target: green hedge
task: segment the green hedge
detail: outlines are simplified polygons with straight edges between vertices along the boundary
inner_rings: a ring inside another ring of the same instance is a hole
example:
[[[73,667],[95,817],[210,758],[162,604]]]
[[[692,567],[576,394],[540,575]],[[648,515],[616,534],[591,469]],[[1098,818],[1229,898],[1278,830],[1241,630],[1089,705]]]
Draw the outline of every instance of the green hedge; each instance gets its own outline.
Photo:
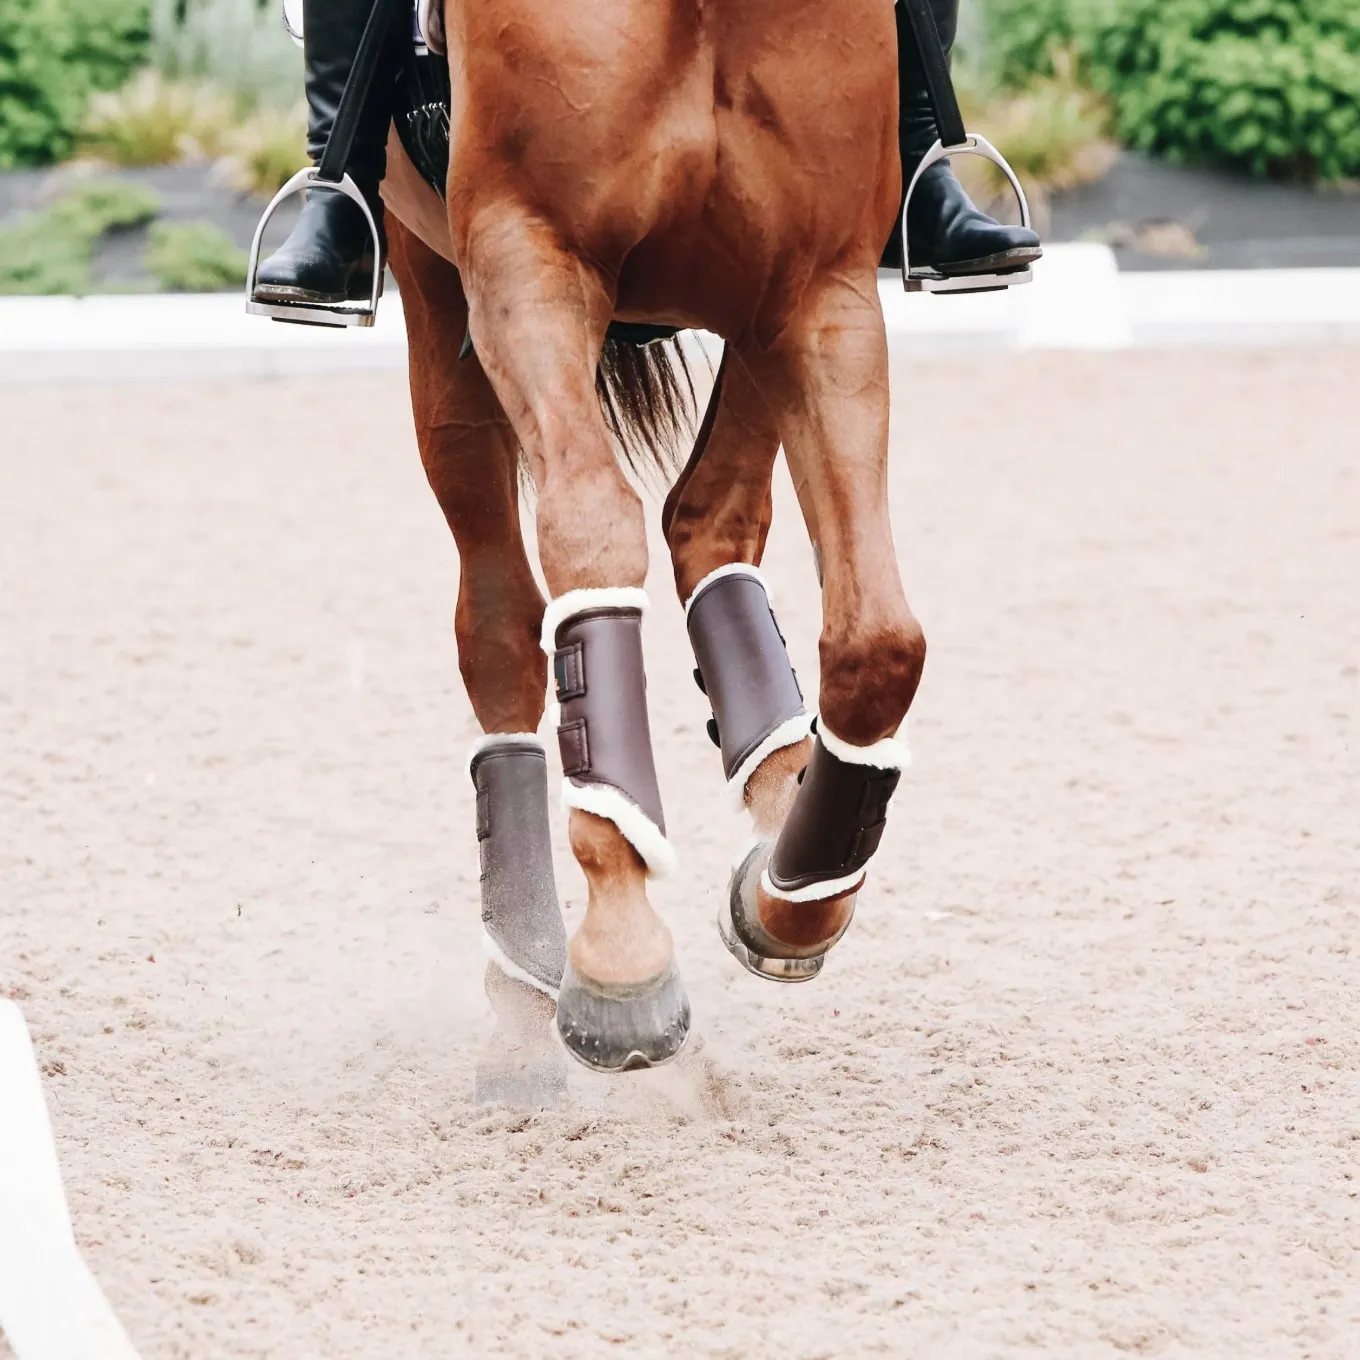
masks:
[[[0,294],[86,294],[93,290],[92,264],[96,244],[106,232],[150,222],[160,209],[160,197],[153,191],[126,183],[93,181],[78,184],[44,209],[23,215],[0,230]]]
[[[1186,161],[1215,159],[1238,164],[1259,175],[1283,171],[1333,179],[1360,173],[1360,3],[1350,0],[1124,0],[1116,17],[1097,32],[1089,55],[1092,72],[1114,96],[1118,131],[1131,146]]]
[[[1118,133],[1129,145],[1179,161],[1216,161],[1241,166],[1257,174],[1298,173],[1329,179],[1360,175],[1360,0],[986,0],[990,58],[1001,81],[1013,87],[1052,70],[1053,51],[1065,48],[1075,53],[1083,77],[1111,99]]]
[[[1021,89],[1035,79],[1054,76],[1053,57],[1055,52],[1069,50],[1081,54],[1088,50],[1098,0],[983,0],[985,34],[984,61],[994,77],[1008,90]]]
[[[117,88],[146,57],[148,38],[148,10],[146,0],[0,0],[0,168],[43,165],[70,155],[92,91]]]

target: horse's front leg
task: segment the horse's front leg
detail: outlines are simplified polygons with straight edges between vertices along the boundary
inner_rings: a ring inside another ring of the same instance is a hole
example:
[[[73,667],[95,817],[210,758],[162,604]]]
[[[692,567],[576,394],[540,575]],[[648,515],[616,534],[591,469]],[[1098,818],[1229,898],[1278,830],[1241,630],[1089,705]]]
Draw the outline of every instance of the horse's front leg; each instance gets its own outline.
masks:
[[[909,756],[897,734],[920,681],[925,641],[902,591],[887,512],[888,377],[886,339],[871,274],[861,289],[835,281],[806,305],[772,350],[748,349],[741,357],[784,436],[790,467],[821,570],[823,587],[819,720],[811,748],[788,745],[769,756],[744,785],[763,838],[736,870],[723,917],[724,936],[732,952],[753,972],[792,982],[816,975],[827,952],[849,926],[868,867],[884,830],[888,805]],[[702,584],[690,604],[689,617],[697,655],[707,646],[717,670],[735,675],[731,688],[745,684],[746,708],[758,700],[760,719],[750,730],[769,725],[794,702],[781,677],[788,662],[772,624],[761,623],[760,601],[748,585],[744,608],[733,585],[695,637],[705,598]],[[714,704],[720,734],[724,724],[723,705],[742,713],[742,702],[724,696]]]
[[[565,1085],[565,1073],[549,1028],[565,964],[566,938],[553,873],[545,750],[536,734],[545,706],[544,666],[538,640],[545,605],[527,558],[520,528],[517,473],[518,441],[478,362],[459,363],[456,356],[466,327],[467,306],[456,271],[395,220],[391,225],[391,261],[402,288],[409,338],[411,392],[417,439],[426,474],[455,539],[461,568],[454,624],[461,674],[483,734],[472,749],[468,768],[477,792],[477,828],[486,966],[485,988],[499,1022],[491,1051],[478,1068],[478,1098],[534,1104],[552,1100]]]
[[[697,664],[695,675],[715,711],[709,731],[721,754],[731,808],[747,808],[758,835],[771,840],[791,810],[799,775],[811,755],[810,722],[759,567],[772,517],[772,475],[781,440],[768,405],[741,360],[727,349],[692,456],[666,501],[662,522]]]
[[[474,345],[520,438],[536,486],[539,555],[552,599],[545,612],[541,642],[551,661],[560,713],[559,736],[571,848],[588,882],[588,903],[583,922],[571,941],[557,1014],[559,1032],[571,1053],[596,1070],[615,1071],[655,1065],[676,1056],[688,1033],[690,1013],[670,933],[647,899],[647,878],[671,871],[674,857],[666,832],[650,737],[641,635],[647,555],[643,506],[619,467],[596,395],[595,375],[614,302],[606,283],[591,267],[560,246],[560,235],[521,207],[501,202],[472,215],[463,230]]]

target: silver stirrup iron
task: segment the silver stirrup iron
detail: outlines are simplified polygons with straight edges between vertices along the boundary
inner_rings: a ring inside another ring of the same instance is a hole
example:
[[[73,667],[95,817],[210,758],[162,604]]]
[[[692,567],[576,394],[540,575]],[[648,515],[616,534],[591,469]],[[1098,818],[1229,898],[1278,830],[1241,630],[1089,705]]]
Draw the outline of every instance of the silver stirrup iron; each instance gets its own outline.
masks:
[[[907,224],[907,216],[913,193],[924,172],[934,164],[953,154],[973,154],[992,162],[1004,173],[1019,203],[1022,227],[1031,228],[1031,211],[1020,180],[1002,154],[982,135],[969,133],[960,144],[945,146],[942,139],[937,139],[918,166],[905,195],[901,220],[903,286],[907,292],[976,292],[1001,290],[1012,286],[1033,282],[1033,270],[1028,264],[1012,269],[965,275],[948,275],[930,266],[919,266],[914,272],[910,266]]]
[[[389,0],[374,0],[333,120],[331,132],[317,165],[304,168],[287,181],[268,204],[255,230],[249,257],[246,286],[246,312],[285,322],[333,327],[371,327],[375,321],[384,275],[382,240],[374,214],[353,178],[345,172],[363,104],[373,81],[394,8]],[[339,192],[358,204],[367,225],[373,249],[374,269],[368,298],[331,303],[262,300],[258,295],[260,255],[264,232],[281,203],[293,195],[310,189]],[[302,43],[304,36],[303,0],[283,0],[283,25],[295,42]]]
[[[1018,199],[1023,227],[1031,228],[1031,215],[1024,189],[1009,163],[985,137],[967,132],[952,81],[948,59],[928,0],[896,0],[901,11],[905,13],[915,39],[930,103],[939,135],[918,166],[905,192],[901,215],[902,277],[906,292],[967,293],[999,290],[1033,281],[1029,263],[972,274],[951,274],[927,265],[914,270],[910,267],[908,240],[908,212],[913,195],[925,171],[951,154],[975,154],[993,163],[1002,171]]]
[[[285,183],[265,209],[254,234],[248,264],[246,312],[250,314],[267,316],[275,320],[333,327],[373,327],[382,285],[382,251],[377,223],[360,189],[346,172],[339,181],[322,179],[318,167],[310,166],[301,170]],[[310,188],[319,188],[342,193],[360,205],[372,240],[375,263],[369,298],[329,304],[259,300],[256,295],[261,249],[264,232],[280,204],[293,195]]]

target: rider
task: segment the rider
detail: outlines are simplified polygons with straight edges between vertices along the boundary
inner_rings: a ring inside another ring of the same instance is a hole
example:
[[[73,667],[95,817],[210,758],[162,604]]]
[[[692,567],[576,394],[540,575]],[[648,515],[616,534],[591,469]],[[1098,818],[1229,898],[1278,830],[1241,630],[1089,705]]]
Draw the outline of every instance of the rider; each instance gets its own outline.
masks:
[[[325,189],[309,191],[300,219],[285,244],[260,268],[256,296],[262,300],[327,305],[369,294],[374,249],[360,206],[345,196]],[[944,159],[926,170],[913,196],[908,221],[908,241],[912,262],[932,266],[945,274],[973,274],[1023,265],[1039,254],[1039,237],[1027,228],[999,224],[975,207]],[[362,33],[375,3],[396,3],[390,0],[303,0],[309,154],[315,162],[325,147]],[[900,107],[899,134],[904,187],[938,136],[924,72],[911,29],[900,4],[898,8]],[[391,113],[386,95],[393,81],[376,79],[363,109],[346,168],[372,209],[381,234],[382,213],[378,186],[385,172],[387,134]],[[929,0],[946,53],[952,49],[957,29],[959,0]],[[900,241],[895,230],[883,257],[885,265],[900,266]]]

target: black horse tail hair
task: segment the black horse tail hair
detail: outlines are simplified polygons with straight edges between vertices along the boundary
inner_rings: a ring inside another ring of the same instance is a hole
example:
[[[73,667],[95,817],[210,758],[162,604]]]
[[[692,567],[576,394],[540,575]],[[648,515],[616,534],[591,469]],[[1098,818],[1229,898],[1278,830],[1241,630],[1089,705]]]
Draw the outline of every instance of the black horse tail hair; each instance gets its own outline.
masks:
[[[645,483],[660,479],[667,485],[675,478],[694,438],[696,422],[696,394],[689,360],[677,336],[643,345],[610,336],[605,343],[596,376],[596,387],[602,412],[628,469]]]

